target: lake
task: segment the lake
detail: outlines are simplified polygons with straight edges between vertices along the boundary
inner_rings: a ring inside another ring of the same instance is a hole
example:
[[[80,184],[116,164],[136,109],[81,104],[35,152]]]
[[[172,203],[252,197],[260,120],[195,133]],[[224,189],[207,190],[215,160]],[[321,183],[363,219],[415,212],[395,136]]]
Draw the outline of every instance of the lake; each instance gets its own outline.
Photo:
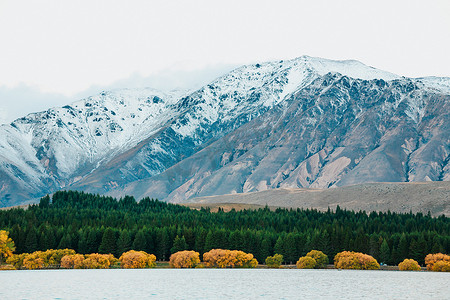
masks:
[[[260,269],[108,269],[106,270],[36,270],[4,271],[0,272],[0,299],[199,299],[450,299],[450,273],[418,272],[334,270]]]

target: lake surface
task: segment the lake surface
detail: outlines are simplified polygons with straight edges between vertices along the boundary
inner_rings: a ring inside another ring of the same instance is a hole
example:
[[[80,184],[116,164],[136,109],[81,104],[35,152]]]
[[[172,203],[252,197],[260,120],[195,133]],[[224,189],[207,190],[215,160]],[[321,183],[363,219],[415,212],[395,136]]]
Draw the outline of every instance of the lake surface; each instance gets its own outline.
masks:
[[[4,271],[0,272],[0,299],[199,299],[450,299],[450,273],[418,272],[335,270],[259,269],[109,269],[107,270],[36,270]]]

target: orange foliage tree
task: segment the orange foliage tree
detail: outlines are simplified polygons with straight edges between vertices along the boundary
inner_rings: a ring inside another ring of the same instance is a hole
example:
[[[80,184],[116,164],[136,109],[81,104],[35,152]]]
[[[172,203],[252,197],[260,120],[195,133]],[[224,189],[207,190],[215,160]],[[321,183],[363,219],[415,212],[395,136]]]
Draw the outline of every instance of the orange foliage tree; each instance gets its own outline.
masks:
[[[305,269],[320,268],[324,267],[328,264],[329,260],[328,261],[328,256],[321,251],[317,250],[310,250],[312,251],[308,252],[306,256],[302,257],[300,257],[296,264],[297,268]]]
[[[400,271],[420,271],[421,269],[421,268],[417,261],[416,261],[412,259],[404,259],[398,266]]]
[[[316,267],[316,263],[317,264],[315,259],[309,256],[303,256],[305,257],[300,257],[296,264],[297,268],[302,269],[312,269]]]
[[[75,269],[82,269],[84,266],[84,262],[85,258],[84,255],[80,254],[74,254],[70,255],[67,255],[61,258],[61,268],[70,269],[74,268]]]
[[[19,269],[23,267],[23,262],[27,255],[29,255],[26,253],[22,253],[24,254],[15,254],[7,259],[7,263],[12,265],[17,269]]]
[[[169,263],[171,267],[176,268],[195,268],[198,264],[199,266],[200,262],[199,253],[194,251],[180,251],[175,253],[174,253],[170,256],[170,260]]]
[[[425,258],[425,263],[428,271],[429,270],[433,270],[433,265],[439,261],[450,262],[450,256],[442,253],[436,253],[434,254],[428,254]]]
[[[108,269],[111,264],[111,259],[110,254],[103,254],[94,253],[86,255],[86,259],[83,262],[83,268],[88,269]]]
[[[306,256],[309,257],[313,258],[316,262],[315,268],[319,268],[324,267],[328,264],[329,260],[328,261],[328,256],[321,251],[317,250],[310,250],[312,251],[308,252]]]
[[[207,267],[214,267],[223,268],[227,267],[248,268],[253,268],[257,266],[258,262],[253,256],[253,254],[248,254],[242,251],[236,250],[213,249],[203,254],[203,259]]]
[[[357,252],[349,251],[342,251],[344,252],[337,253],[334,259],[334,264],[336,268],[343,269],[352,269],[373,270],[381,268],[376,259],[369,255]]]
[[[155,267],[156,265],[155,260],[156,262],[156,256],[152,254],[149,254],[143,251],[137,251],[131,250],[123,253],[119,259],[120,263],[123,268],[148,268]]]
[[[13,240],[8,236],[9,234],[10,233],[4,230],[0,230],[0,264],[6,261],[8,258],[12,256],[14,251],[15,251],[15,245]]]
[[[62,257],[66,256],[67,255],[73,255],[75,254],[75,250],[71,249],[58,249],[52,250],[54,249],[49,249],[49,250],[41,252],[40,251],[39,257],[41,257],[44,261],[44,267],[47,267],[51,265],[54,266],[60,265]]]
[[[30,270],[39,269],[45,268],[44,267],[45,265],[44,264],[45,262],[43,256],[42,258],[42,253],[41,251],[37,251],[30,254],[26,255],[23,261],[23,267]]]
[[[62,257],[66,255],[71,255],[75,254],[75,251],[71,249],[58,249],[54,250],[50,249],[46,251],[36,251],[30,254],[25,253],[11,258],[8,262],[12,264],[17,268],[25,267],[27,269],[38,269],[47,268],[50,266],[56,267],[60,265]]]
[[[434,264],[431,270],[437,272],[450,272],[450,262],[448,261],[441,260],[434,263]]]

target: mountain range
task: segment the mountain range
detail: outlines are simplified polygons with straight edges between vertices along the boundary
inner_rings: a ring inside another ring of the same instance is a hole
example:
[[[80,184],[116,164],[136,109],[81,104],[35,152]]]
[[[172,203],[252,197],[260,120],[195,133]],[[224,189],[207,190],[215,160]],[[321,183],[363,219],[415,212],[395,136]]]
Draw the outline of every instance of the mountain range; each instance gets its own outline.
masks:
[[[107,91],[65,106],[31,114],[0,127],[0,207],[23,204],[60,189],[74,189],[115,196],[132,195],[139,199],[146,196],[176,203],[190,202],[199,197],[280,189],[310,188],[325,189],[372,182],[401,182],[450,181],[450,78],[437,77],[407,78],[373,68],[356,61],[339,61],[303,56],[296,59],[261,63],[239,67],[197,90],[163,92],[148,88]]]

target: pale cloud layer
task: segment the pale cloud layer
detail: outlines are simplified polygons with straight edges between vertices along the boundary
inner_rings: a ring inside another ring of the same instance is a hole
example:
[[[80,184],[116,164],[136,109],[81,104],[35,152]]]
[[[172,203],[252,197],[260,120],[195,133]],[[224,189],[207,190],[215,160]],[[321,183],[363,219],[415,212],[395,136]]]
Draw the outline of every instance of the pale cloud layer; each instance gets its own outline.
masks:
[[[232,65],[219,65],[206,67],[201,70],[174,70],[168,69],[149,76],[143,76],[137,73],[132,74],[130,77],[121,79],[107,85],[94,85],[84,90],[73,95],[66,95],[61,93],[51,92],[44,92],[35,87],[23,84],[11,88],[0,85],[0,124],[5,124],[10,122],[29,113],[34,112],[43,111],[53,107],[62,106],[87,97],[100,93],[101,91],[125,88],[133,88],[150,87],[161,90],[168,91],[175,89],[191,90],[200,88],[225,73],[230,71],[237,66]]]
[[[199,1],[104,1],[88,0],[72,1],[48,0],[34,1],[0,0],[0,116],[9,122],[13,111],[26,113],[77,99],[81,95],[110,87],[149,85],[156,88],[185,88],[216,77],[219,69],[226,71],[230,66],[270,60],[285,59],[306,55],[335,59],[355,59],[372,66],[408,77],[435,76],[450,76],[450,17],[450,1],[379,0],[375,1],[350,0],[346,1],[255,0]]]

